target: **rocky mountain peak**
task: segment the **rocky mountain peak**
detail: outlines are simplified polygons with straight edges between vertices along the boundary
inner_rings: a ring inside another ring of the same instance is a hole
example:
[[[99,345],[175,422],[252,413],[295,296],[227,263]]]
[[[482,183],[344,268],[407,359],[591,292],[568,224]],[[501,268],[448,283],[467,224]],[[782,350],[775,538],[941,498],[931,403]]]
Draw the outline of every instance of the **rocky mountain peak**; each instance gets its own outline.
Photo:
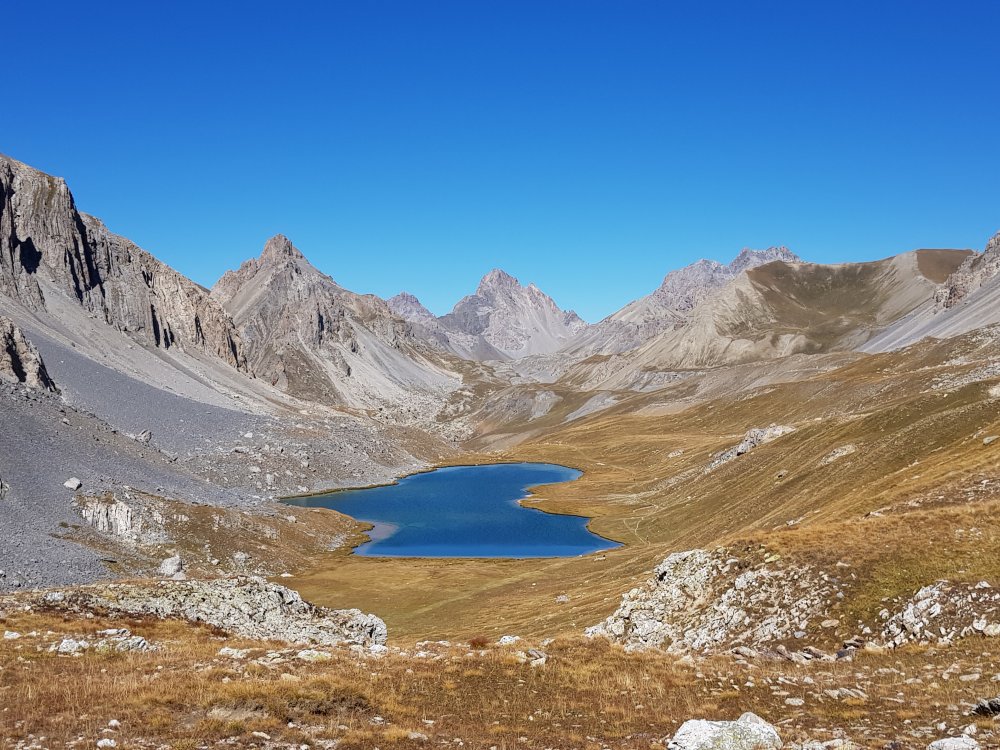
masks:
[[[260,257],[261,263],[279,263],[284,262],[290,259],[295,260],[305,260],[303,254],[294,246],[289,238],[282,234],[276,234],[267,241]]]
[[[477,294],[483,294],[492,291],[517,289],[521,287],[520,283],[517,279],[501,269],[497,268],[492,270],[482,278],[477,289]]]
[[[774,246],[761,250],[744,248],[728,266],[735,274],[744,270],[776,261],[791,262],[800,262],[801,258],[784,246]]]
[[[486,358],[507,357],[514,358],[554,352],[587,325],[574,312],[561,310],[552,299],[533,284],[525,287],[514,277],[500,269],[494,269],[484,276],[475,293],[460,300],[449,314],[438,319],[441,325],[452,337],[471,337],[478,340],[479,344],[463,341],[465,350],[487,352]]]
[[[421,321],[430,321],[436,318],[420,301],[416,296],[407,292],[402,292],[387,300],[387,304],[392,312],[405,320],[416,322]]]

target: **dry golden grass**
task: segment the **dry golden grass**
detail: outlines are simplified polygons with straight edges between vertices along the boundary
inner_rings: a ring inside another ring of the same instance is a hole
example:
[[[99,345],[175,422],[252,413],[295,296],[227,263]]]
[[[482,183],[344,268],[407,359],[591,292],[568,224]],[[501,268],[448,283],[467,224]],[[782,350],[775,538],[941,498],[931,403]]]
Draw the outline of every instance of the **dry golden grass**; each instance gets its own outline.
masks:
[[[460,457],[459,461],[537,460],[573,465],[586,473],[576,482],[539,488],[528,504],[547,510],[592,516],[591,530],[624,543],[624,548],[582,558],[535,561],[385,559],[330,555],[299,571],[291,581],[307,598],[332,606],[355,606],[384,616],[396,641],[509,633],[541,637],[575,633],[610,614],[622,593],[646,577],[654,565],[673,550],[716,546],[753,535],[770,543],[775,532],[795,526],[786,538],[810,539],[818,554],[836,555],[851,547],[841,544],[842,526],[882,507],[899,506],[901,512],[968,501],[963,493],[983,479],[999,479],[1000,441],[984,447],[982,435],[1000,433],[1000,409],[986,394],[990,383],[974,383],[948,393],[931,389],[935,376],[961,374],[975,366],[944,364],[957,355],[975,357],[974,345],[962,340],[924,344],[902,353],[857,358],[835,369],[792,382],[763,385],[701,402],[678,412],[642,415],[697,387],[692,381],[664,391],[634,396],[603,413],[561,427],[509,450]],[[922,566],[903,559],[914,547],[904,525],[894,532],[879,570],[904,569],[913,573],[893,580],[873,568],[870,598],[931,582],[951,571],[945,555],[929,555]],[[793,424],[797,431],[706,474],[704,470],[714,453],[738,443],[746,429],[772,423]],[[922,532],[944,539],[949,524],[968,522],[945,515]],[[855,444],[857,451],[825,466],[822,460],[837,446]],[[860,545],[869,528],[852,536]],[[570,603],[555,602],[563,594]]]
[[[606,747],[649,749],[691,717],[732,718],[749,709],[779,724],[785,738],[828,738],[833,730],[846,731],[858,740],[886,741],[933,720],[959,726],[982,687],[956,678],[972,667],[986,675],[1000,671],[1000,663],[986,642],[974,638],[948,650],[913,649],[860,655],[853,663],[814,663],[800,666],[766,661],[745,666],[722,656],[690,663],[662,654],[629,654],[605,643],[566,638],[544,647],[550,657],[543,668],[520,663],[512,649],[495,648],[473,651],[464,646],[437,649],[438,660],[399,655],[370,660],[337,650],[327,662],[305,662],[289,658],[277,663],[254,663],[267,653],[267,644],[227,639],[207,629],[176,622],[130,621],[127,626],[162,646],[159,652],[128,655],[89,653],[79,657],[56,657],[43,649],[64,634],[80,635],[123,624],[118,620],[70,620],[46,613],[8,615],[2,626],[25,634],[20,640],[0,642],[0,748],[12,748],[18,738],[45,736],[48,747],[80,738],[90,747],[113,718],[123,725],[114,735],[121,747],[202,747],[222,740],[242,746],[255,742],[252,732],[264,732],[277,742],[319,744],[320,739],[338,740],[340,748],[420,747],[410,734],[422,733],[435,742],[460,740],[470,747]],[[217,655],[222,645],[254,648],[246,661],[235,661]],[[841,687],[862,688],[865,697],[828,698],[822,691]],[[786,697],[805,699],[802,708],[785,705]]]
[[[164,648],[151,654],[57,657],[37,648],[57,639],[43,634],[0,644],[0,748],[14,747],[14,738],[46,736],[51,745],[83,735],[89,745],[112,718],[122,721],[121,746],[199,747],[221,741],[249,745],[256,730],[288,743],[337,739],[341,748],[428,746],[409,735],[419,731],[436,743],[463,741],[466,747],[654,748],[687,717],[733,718],[748,709],[778,723],[784,737],[828,739],[839,729],[874,748],[902,737],[905,747],[922,747],[941,734],[933,725],[944,720],[951,730],[969,723],[969,704],[991,690],[990,676],[1000,673],[995,645],[975,637],[948,648],[860,654],[853,663],[736,662],[725,655],[686,663],[661,654],[631,655],[601,642],[583,642],[578,634],[616,609],[621,593],[646,578],[656,563],[672,551],[700,546],[777,551],[788,564],[846,568],[841,632],[828,633],[830,647],[861,621],[871,623],[886,597],[905,597],[938,578],[1000,582],[999,442],[985,447],[981,436],[1000,433],[1000,413],[980,382],[944,394],[931,388],[935,376],[960,374],[974,367],[944,363],[975,348],[961,339],[947,344],[926,344],[904,353],[861,358],[794,382],[761,384],[724,396],[697,400],[698,379],[661,392],[632,396],[607,412],[545,432],[509,451],[464,456],[461,460],[542,460],[577,466],[586,472],[578,482],[541,488],[531,503],[550,511],[590,514],[593,530],[625,543],[620,549],[581,558],[546,560],[400,560],[317,554],[300,528],[281,529],[273,552],[299,568],[290,583],[312,601],[332,606],[357,606],[387,619],[391,643],[409,648],[423,637],[465,642],[436,660],[397,655],[376,661],[338,652],[329,662],[240,663],[217,657],[220,645],[258,646],[180,623],[135,621],[127,625]],[[714,453],[737,443],[748,427],[793,423],[798,431],[706,474],[703,470]],[[68,621],[50,614],[8,613],[2,629],[81,634],[122,623],[105,620]],[[509,632],[533,641],[559,635],[541,669],[518,662],[509,649],[485,648],[468,655],[468,641],[482,648]],[[832,449],[852,442],[859,450],[829,465],[821,461]],[[863,688],[863,696],[829,697],[824,689]],[[319,523],[340,523],[335,515],[314,512]],[[979,681],[960,682],[960,673],[981,672]],[[674,409],[678,397],[690,399],[688,408]],[[802,697],[803,707],[784,703]]]

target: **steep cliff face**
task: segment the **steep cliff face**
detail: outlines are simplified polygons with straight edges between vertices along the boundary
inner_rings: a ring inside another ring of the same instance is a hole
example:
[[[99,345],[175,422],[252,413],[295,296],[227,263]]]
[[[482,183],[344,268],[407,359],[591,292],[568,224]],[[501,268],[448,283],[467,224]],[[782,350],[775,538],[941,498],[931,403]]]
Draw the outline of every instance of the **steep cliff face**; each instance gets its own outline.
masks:
[[[200,287],[176,272],[128,240],[109,231],[97,218],[79,212],[65,182],[0,155],[0,293],[33,312],[48,309],[47,295],[62,294],[78,303],[83,309],[121,331],[161,349],[198,349],[240,370],[247,370],[241,341],[227,313]]]
[[[317,402],[366,408],[410,404],[426,395],[447,393],[458,384],[457,376],[421,349],[406,322],[393,314],[388,305],[376,296],[353,294],[313,267],[285,236],[279,234],[268,241],[260,257],[244,262],[238,270],[227,272],[212,289],[212,296],[232,315],[246,344],[251,368],[259,376],[293,396]]]
[[[936,297],[937,309],[946,310],[954,307],[981,288],[989,284],[1000,275],[1000,233],[996,233],[989,241],[983,253],[969,256],[955,272],[946,281]]]
[[[20,329],[7,318],[0,316],[0,381],[25,384],[31,387],[53,391],[57,388],[48,373],[38,351],[24,336]]]

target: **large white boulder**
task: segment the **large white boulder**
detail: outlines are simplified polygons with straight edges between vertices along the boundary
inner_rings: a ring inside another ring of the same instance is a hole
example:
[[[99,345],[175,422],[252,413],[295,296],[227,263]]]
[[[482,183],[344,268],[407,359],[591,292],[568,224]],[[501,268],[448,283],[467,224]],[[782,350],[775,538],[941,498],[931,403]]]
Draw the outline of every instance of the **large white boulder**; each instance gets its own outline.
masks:
[[[753,713],[747,712],[735,721],[690,720],[684,723],[667,745],[669,750],[777,750],[782,747],[782,740],[774,727]]]
[[[968,736],[961,736],[959,737],[944,738],[933,742],[928,745],[927,750],[979,750],[980,746],[976,740]]]

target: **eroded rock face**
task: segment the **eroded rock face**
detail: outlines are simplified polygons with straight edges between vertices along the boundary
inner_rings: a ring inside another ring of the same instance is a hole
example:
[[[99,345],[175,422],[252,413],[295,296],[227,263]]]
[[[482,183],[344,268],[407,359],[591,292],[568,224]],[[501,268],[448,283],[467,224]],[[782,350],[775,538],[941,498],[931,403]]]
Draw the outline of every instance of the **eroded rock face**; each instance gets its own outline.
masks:
[[[128,543],[153,543],[165,541],[162,525],[162,519],[156,511],[145,509],[129,503],[117,497],[82,497],[77,500],[75,504],[77,510],[86,522],[100,532],[112,535]]]
[[[957,305],[970,294],[1000,275],[1000,232],[991,238],[982,254],[972,255],[965,260],[956,272],[951,275],[936,295],[935,300],[938,309],[947,309]]]
[[[24,336],[21,330],[7,318],[0,316],[0,381],[23,383],[31,387],[52,391],[56,390],[55,384],[49,376],[41,357],[37,350]]]
[[[204,290],[123,237],[111,233],[98,219],[78,211],[65,181],[40,172],[0,154],[0,292],[31,310],[47,310],[46,294],[63,294],[114,327],[162,349],[177,347],[204,351],[240,370],[247,370],[243,345],[228,315]]]
[[[746,712],[737,721],[722,721],[690,720],[685,722],[671,739],[666,743],[669,750],[776,750],[782,747],[782,742],[776,728],[751,712]]]
[[[372,295],[359,295],[342,288],[332,278],[312,266],[286,236],[278,235],[268,240],[261,255],[224,274],[212,289],[212,296],[232,315],[248,348],[251,367],[258,376],[294,396],[316,402],[366,408],[400,406],[431,416],[461,380],[415,340],[408,323],[393,314],[386,302]]]
[[[747,431],[743,439],[739,444],[716,455],[709,466],[709,470],[713,469],[751,451],[755,448],[795,431],[794,426],[773,424],[765,428],[753,428]]]
[[[332,610],[315,606],[304,601],[298,593],[255,576],[210,580],[172,580],[149,584],[111,584],[39,595],[39,604],[75,611],[98,611],[113,614],[146,615],[162,618],[174,618],[212,625],[235,634],[254,639],[325,645],[358,645],[368,648],[385,644],[387,636],[385,623],[378,617],[355,610]]]
[[[804,622],[820,620],[828,611],[833,599],[833,586],[827,578],[812,571],[792,569],[776,562],[746,568],[737,558],[727,558],[723,552],[709,553],[703,549],[671,554],[655,569],[653,579],[625,594],[617,611],[602,623],[587,630],[588,635],[606,637],[631,649],[661,648],[673,652],[709,652],[727,650],[740,645],[757,647],[791,637]]]

